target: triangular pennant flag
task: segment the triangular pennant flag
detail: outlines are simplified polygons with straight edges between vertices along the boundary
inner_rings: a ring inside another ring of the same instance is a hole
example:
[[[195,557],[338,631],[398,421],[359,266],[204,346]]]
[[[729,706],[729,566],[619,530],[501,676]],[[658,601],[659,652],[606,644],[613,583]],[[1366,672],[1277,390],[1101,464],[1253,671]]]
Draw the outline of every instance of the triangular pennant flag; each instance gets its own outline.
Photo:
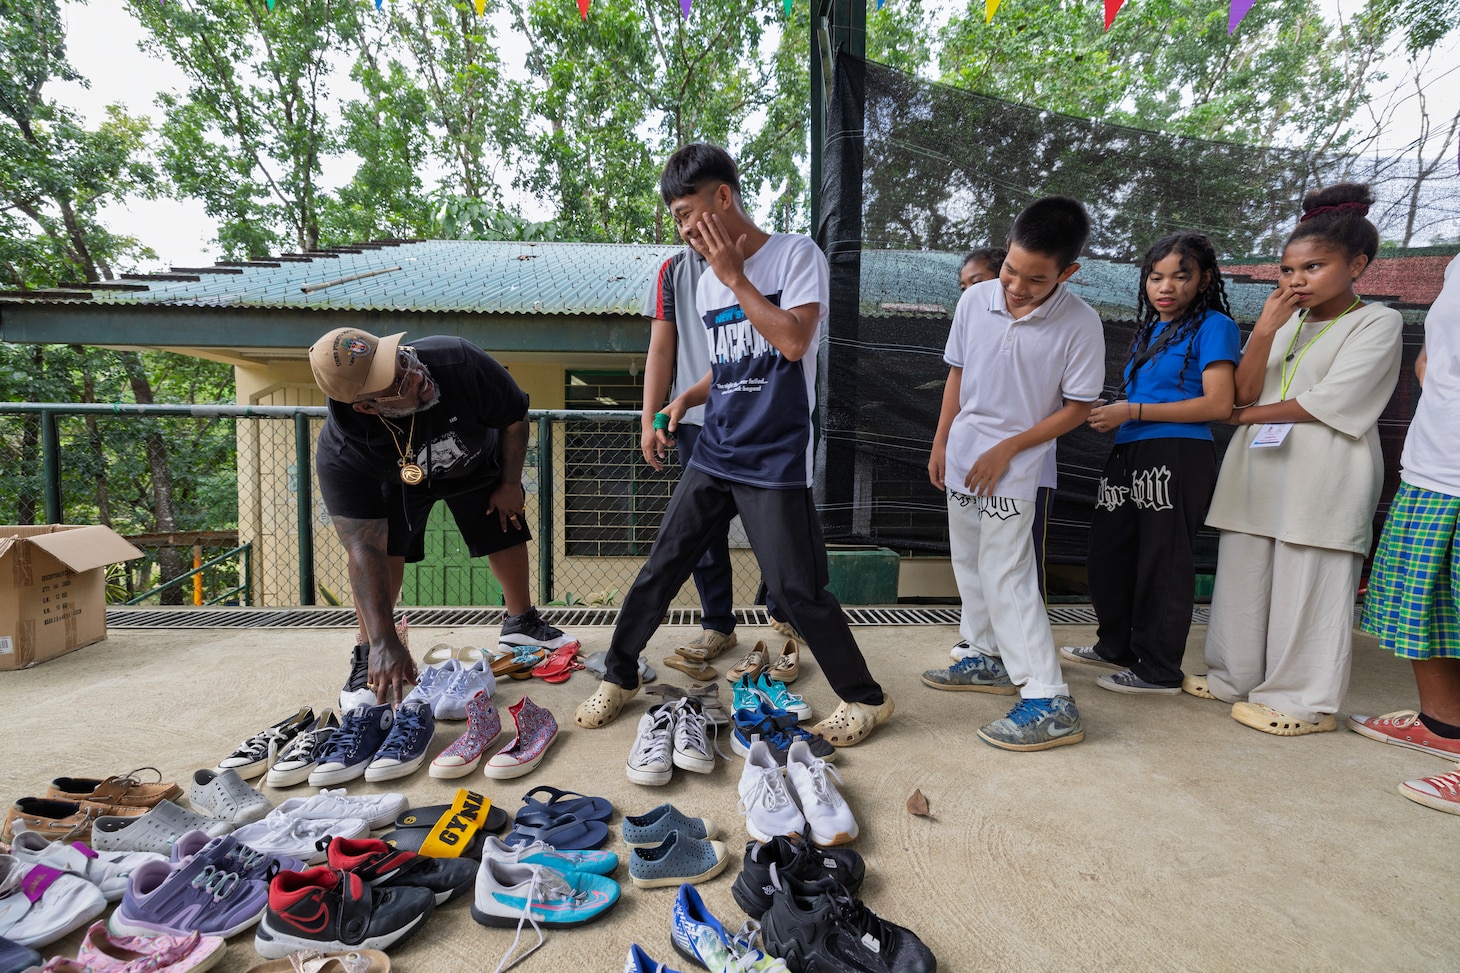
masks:
[[[690,14],[693,0],[680,0],[680,4],[683,17],[687,20]]]
[[[1104,0],[1105,18],[1105,30],[1108,31],[1123,4],[1124,0]]]
[[[377,11],[382,11],[383,7],[384,0],[375,0],[375,4]],[[1109,0],[1106,1],[1109,2]]]
[[[785,14],[788,19],[792,16],[793,0],[783,0],[783,6]]]
[[[485,10],[486,0],[473,0],[478,18],[484,16]]]
[[[1000,0],[986,0],[986,23],[990,23],[1000,4]]]
[[[877,10],[881,10],[884,4],[884,0],[877,0]]]
[[[267,7],[270,12],[274,11],[275,4],[275,0],[266,0]]]
[[[1230,36],[1253,6],[1254,0],[1231,0],[1229,11],[1229,23],[1228,32]]]
[[[577,0],[577,3],[581,19],[586,20],[591,0]]]

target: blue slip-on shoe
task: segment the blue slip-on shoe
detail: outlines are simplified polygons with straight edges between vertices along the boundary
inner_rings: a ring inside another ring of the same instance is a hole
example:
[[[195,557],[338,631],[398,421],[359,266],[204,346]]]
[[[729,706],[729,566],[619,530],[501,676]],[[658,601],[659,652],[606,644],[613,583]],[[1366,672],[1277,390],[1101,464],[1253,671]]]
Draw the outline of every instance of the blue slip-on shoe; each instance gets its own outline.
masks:
[[[644,847],[660,845],[674,830],[699,839],[715,838],[718,832],[713,821],[703,818],[691,818],[667,802],[641,815],[624,815],[621,825],[623,840],[630,847]]]
[[[671,939],[675,950],[687,959],[716,973],[747,973],[754,970],[763,973],[789,973],[782,960],[768,956],[752,943],[757,928],[749,925],[737,936],[731,936],[720,921],[710,912],[692,885],[685,883],[679,888],[671,918]]]
[[[690,835],[671,832],[664,842],[654,847],[636,847],[631,850],[629,868],[631,880],[638,887],[658,887],[705,881],[719,874],[728,864],[728,852],[724,842],[696,838]]]
[[[1005,695],[1012,695],[1018,692],[1018,687],[1013,684],[1001,661],[993,657],[974,652],[943,669],[926,670],[921,677],[923,684],[935,689],[947,691],[969,691]]]
[[[421,700],[403,702],[396,711],[393,725],[365,771],[365,781],[375,782],[405,777],[415,772],[424,762],[435,733],[435,724],[430,704]]]
[[[1005,717],[994,721],[980,728],[977,735],[985,742],[998,748],[1015,751],[1036,751],[1079,742],[1084,739],[1083,727],[1073,700],[1066,695],[1050,698],[1024,699]]]

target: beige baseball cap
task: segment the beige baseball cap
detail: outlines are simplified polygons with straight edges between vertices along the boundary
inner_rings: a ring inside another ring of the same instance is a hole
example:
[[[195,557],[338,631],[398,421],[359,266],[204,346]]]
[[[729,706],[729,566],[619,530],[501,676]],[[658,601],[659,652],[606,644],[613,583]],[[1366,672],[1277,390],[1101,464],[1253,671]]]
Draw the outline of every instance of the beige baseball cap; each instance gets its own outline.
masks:
[[[397,351],[405,332],[379,337],[356,328],[342,327],[330,331],[317,340],[310,348],[310,363],[316,382],[330,399],[352,404],[365,392],[383,391],[391,386],[396,377]]]

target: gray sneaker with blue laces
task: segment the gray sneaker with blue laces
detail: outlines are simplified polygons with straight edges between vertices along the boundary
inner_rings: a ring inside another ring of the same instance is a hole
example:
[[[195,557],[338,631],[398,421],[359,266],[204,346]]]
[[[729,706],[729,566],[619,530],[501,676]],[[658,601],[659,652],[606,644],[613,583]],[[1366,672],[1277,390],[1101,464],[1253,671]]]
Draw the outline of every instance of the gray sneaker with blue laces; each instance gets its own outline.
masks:
[[[1022,699],[1009,714],[980,728],[978,735],[985,742],[998,748],[1015,751],[1036,751],[1076,743],[1084,739],[1083,727],[1073,700],[1066,695],[1050,698]]]
[[[931,688],[948,691],[970,691],[1012,696],[1018,691],[999,659],[974,652],[946,668],[925,671],[921,677],[922,682]]]

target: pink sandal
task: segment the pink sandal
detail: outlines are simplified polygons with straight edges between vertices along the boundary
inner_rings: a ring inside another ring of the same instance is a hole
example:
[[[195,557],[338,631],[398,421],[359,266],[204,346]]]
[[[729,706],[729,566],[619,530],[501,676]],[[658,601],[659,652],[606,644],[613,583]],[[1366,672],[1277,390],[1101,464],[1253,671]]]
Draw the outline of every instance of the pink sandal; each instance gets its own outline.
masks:
[[[573,671],[584,669],[584,665],[577,659],[580,646],[579,641],[572,641],[555,650],[543,661],[531,670],[531,675],[540,678],[549,683],[559,683],[567,681]]]

